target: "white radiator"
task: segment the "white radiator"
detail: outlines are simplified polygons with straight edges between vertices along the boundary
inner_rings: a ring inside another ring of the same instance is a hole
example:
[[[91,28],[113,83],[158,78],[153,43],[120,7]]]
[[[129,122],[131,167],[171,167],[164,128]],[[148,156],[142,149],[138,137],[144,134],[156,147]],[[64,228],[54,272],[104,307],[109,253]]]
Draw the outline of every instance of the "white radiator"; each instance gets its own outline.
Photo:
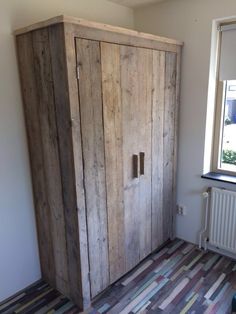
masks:
[[[232,253],[236,253],[236,192],[230,191],[223,189],[215,188],[211,188],[210,196],[209,221],[209,232],[208,236],[209,244],[217,247],[224,250]]]

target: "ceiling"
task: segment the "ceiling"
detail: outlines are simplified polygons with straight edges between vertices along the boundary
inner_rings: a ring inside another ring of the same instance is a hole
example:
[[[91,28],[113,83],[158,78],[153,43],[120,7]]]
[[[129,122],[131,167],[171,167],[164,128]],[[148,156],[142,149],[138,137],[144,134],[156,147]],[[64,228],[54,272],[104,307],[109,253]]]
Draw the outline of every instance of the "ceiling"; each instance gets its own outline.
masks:
[[[156,3],[161,2],[166,0],[107,0],[109,1],[117,3],[121,5],[127,6],[128,7],[132,7],[132,8],[141,6],[146,5],[152,3]]]

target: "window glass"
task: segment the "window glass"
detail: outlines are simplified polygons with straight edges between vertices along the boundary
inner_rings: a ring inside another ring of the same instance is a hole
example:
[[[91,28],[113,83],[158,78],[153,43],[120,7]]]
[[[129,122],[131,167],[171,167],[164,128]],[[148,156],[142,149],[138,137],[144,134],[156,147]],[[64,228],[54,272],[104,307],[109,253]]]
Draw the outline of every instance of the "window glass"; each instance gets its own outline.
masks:
[[[222,131],[220,153],[220,169],[229,171],[236,172],[236,80],[229,80],[225,82],[225,91],[223,94],[223,107],[222,114],[223,112]]]

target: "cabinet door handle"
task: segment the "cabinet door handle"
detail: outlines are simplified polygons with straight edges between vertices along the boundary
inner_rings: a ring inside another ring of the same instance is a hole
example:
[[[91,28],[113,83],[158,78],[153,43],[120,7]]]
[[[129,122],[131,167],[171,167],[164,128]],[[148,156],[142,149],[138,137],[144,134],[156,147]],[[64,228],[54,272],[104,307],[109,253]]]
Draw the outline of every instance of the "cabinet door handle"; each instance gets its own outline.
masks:
[[[144,152],[140,152],[139,156],[140,154],[140,175],[144,175],[145,171],[145,153]]]
[[[138,155],[134,154],[133,157],[133,161],[132,159],[133,165],[133,178],[138,178],[138,174],[139,176],[138,171]]]

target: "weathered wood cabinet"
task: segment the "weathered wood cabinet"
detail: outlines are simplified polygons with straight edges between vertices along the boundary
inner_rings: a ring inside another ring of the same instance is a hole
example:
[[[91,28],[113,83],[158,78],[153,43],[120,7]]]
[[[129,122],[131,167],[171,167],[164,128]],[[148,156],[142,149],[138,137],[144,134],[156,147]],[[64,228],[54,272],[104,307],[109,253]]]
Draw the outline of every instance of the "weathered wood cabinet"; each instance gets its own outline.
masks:
[[[30,155],[42,273],[48,282],[70,297],[82,308],[88,307],[95,296],[135,266],[149,254],[174,235],[175,187],[177,118],[179,98],[180,64],[181,43],[174,40],[72,18],[61,16],[51,20],[31,26],[16,32],[17,47]]]

